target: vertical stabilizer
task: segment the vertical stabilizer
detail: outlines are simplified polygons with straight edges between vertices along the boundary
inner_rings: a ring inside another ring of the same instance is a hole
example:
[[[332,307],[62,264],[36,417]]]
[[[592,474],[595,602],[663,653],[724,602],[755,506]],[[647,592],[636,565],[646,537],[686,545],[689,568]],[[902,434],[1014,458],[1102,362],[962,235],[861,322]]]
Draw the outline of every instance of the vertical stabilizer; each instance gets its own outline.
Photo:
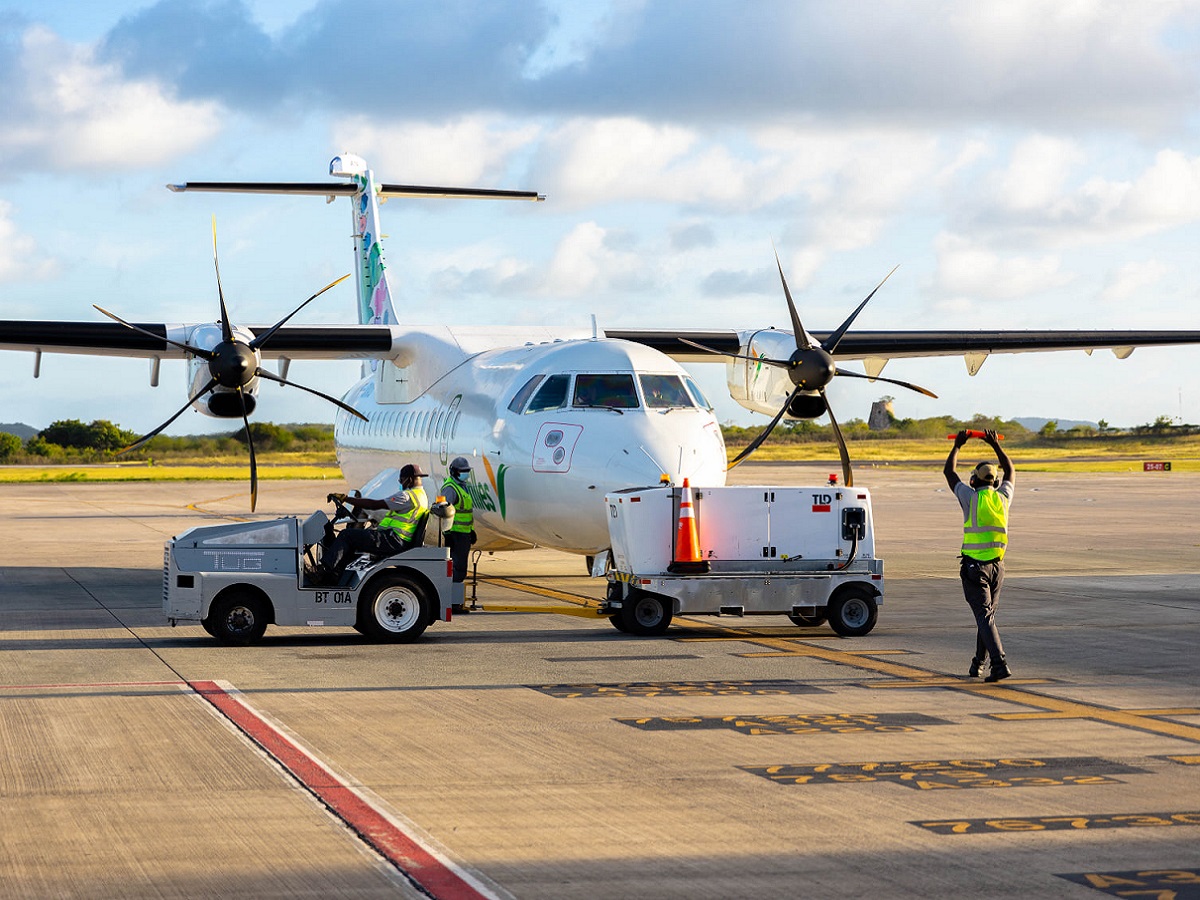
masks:
[[[333,158],[330,164],[330,175],[351,178],[358,189],[352,197],[353,227],[355,247],[358,320],[359,324],[397,324],[397,319],[383,250],[379,221],[379,194],[373,175],[362,158],[351,154],[343,154]]]

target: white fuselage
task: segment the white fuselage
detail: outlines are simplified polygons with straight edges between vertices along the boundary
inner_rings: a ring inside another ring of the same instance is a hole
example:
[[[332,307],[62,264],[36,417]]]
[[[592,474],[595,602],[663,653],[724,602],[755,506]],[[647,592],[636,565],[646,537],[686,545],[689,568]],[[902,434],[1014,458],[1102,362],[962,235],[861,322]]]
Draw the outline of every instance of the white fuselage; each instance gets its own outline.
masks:
[[[412,461],[430,473],[424,484],[431,499],[437,494],[455,457],[465,456],[471,463],[477,549],[513,549],[536,545],[590,555],[609,546],[604,494],[620,488],[656,485],[664,474],[678,484],[685,476],[695,485],[723,485],[727,460],[720,429],[711,409],[685,371],[670,358],[640,344],[606,339],[553,340],[543,343],[478,350],[479,333],[463,338],[448,329],[433,329],[408,339],[415,345],[407,368],[384,363],[350,390],[342,399],[371,420],[365,423],[344,413],[335,422],[338,461],[351,486],[365,485],[383,471]],[[597,399],[592,388],[614,388],[616,394]]]

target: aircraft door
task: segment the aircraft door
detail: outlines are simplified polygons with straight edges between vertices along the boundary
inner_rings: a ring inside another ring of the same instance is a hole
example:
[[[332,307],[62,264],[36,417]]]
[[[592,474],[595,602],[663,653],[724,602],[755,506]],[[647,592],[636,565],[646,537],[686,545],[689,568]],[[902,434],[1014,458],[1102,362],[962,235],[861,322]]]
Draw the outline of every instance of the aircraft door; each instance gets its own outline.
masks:
[[[462,399],[462,394],[457,394],[451,402],[441,423],[437,437],[439,444],[438,456],[443,467],[447,465],[449,453],[448,442],[452,430],[452,426]]]

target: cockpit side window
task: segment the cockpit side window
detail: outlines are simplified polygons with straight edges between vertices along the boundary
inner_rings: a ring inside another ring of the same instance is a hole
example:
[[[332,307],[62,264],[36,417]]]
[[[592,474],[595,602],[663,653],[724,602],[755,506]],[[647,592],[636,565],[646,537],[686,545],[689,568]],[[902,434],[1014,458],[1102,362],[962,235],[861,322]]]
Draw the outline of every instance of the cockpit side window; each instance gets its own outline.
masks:
[[[576,374],[572,406],[576,408],[595,408],[628,409],[637,408],[639,405],[632,374]]]
[[[676,375],[654,374],[640,374],[639,378],[647,407],[653,409],[693,407],[695,404],[684,387],[682,379]]]
[[[509,410],[515,413],[519,413],[531,396],[544,377],[541,373],[529,379],[521,389],[516,394],[508,406]]]
[[[561,408],[566,404],[570,376],[565,374],[557,374],[547,377],[543,382],[526,410],[526,414]]]
[[[690,377],[685,377],[684,380],[692,396],[700,407],[712,412],[713,407],[704,394],[696,382]]]

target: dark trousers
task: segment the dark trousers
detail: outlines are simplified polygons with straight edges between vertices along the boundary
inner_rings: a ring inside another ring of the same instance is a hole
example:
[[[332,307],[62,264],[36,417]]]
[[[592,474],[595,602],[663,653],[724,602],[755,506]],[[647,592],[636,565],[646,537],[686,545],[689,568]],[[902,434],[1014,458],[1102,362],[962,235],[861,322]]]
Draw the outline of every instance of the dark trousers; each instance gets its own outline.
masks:
[[[961,561],[960,574],[965,598],[973,613],[977,624],[977,636],[975,658],[981,662],[990,657],[993,666],[1003,662],[1005,658],[995,619],[1004,573],[1002,560],[980,561],[964,556]]]
[[[401,551],[403,543],[392,529],[369,528],[348,528],[343,530],[323,552],[322,565],[336,576],[340,575],[347,565],[360,553],[369,553],[382,557],[393,555]]]
[[[449,549],[452,563],[452,583],[461,583],[465,581],[471,544],[471,535],[467,532],[446,531],[443,535],[446,545]]]

